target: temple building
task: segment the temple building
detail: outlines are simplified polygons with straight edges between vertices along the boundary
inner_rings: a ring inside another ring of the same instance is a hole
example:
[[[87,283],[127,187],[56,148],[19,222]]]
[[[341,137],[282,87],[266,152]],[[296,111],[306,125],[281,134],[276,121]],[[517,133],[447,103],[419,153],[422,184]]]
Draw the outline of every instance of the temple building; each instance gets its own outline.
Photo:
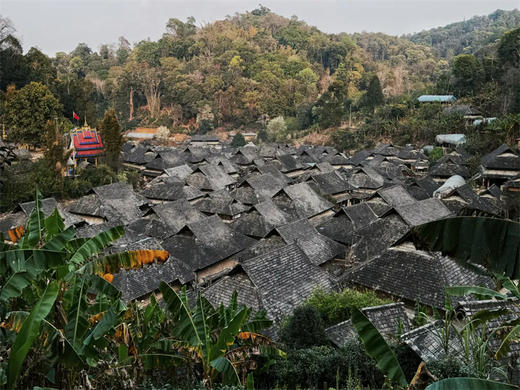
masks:
[[[97,130],[90,128],[86,122],[83,127],[71,130],[70,135],[70,149],[72,149],[72,153],[68,165],[76,168],[83,160],[96,165],[98,164],[98,158],[104,155],[104,149],[100,134],[98,134]]]

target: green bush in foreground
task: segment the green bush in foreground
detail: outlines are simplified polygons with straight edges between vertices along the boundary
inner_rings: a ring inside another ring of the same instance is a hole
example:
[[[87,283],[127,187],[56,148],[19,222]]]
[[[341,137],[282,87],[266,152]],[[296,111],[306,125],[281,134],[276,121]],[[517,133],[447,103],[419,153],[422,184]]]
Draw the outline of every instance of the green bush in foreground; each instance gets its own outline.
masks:
[[[324,388],[325,383],[330,387],[334,387],[345,388],[346,382],[352,382],[352,378],[359,378],[363,385],[378,388],[383,384],[383,377],[375,365],[375,361],[366,354],[363,347],[358,340],[353,339],[340,349],[327,346],[317,346],[310,348],[288,351],[286,359],[279,359],[264,376],[255,376],[255,384],[260,388],[297,388]]]
[[[296,308],[286,323],[282,328],[280,335],[281,341],[288,347],[293,349],[300,348],[308,348],[314,346],[324,345],[328,344],[324,329],[324,324],[320,314],[313,306],[305,305]]]
[[[361,308],[392,303],[391,299],[381,299],[372,291],[362,292],[350,289],[346,289],[341,292],[325,292],[322,290],[317,290],[308,298],[307,303],[317,309],[323,319],[325,327],[328,327],[349,319],[354,308]]]

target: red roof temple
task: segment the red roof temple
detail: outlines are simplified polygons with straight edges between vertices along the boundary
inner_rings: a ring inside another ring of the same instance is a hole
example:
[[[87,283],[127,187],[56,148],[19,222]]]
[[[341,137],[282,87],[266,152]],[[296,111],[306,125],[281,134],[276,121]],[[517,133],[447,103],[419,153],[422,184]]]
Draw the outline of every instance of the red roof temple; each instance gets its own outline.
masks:
[[[82,158],[95,157],[100,156],[104,154],[104,150],[101,138],[97,131],[92,129],[79,129],[71,132],[73,142],[74,150],[74,159]]]

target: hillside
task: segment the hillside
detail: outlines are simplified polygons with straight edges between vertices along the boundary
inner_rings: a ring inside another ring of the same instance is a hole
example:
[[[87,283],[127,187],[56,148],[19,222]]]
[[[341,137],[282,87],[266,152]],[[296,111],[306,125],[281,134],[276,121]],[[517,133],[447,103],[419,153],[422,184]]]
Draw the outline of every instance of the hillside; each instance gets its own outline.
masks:
[[[488,17],[476,18],[406,38],[377,33],[327,34],[295,17],[285,18],[260,5],[257,9],[198,27],[194,17],[184,21],[174,18],[169,19],[162,37],[156,41],[145,40],[132,44],[122,36],[117,44],[103,44],[97,52],[82,42],[70,53],[59,52],[51,59],[34,47],[23,55],[14,28],[6,18],[0,18],[0,101],[8,138],[17,142],[42,144],[46,121],[62,115],[64,128],[72,128],[72,112],[92,125],[98,123],[108,108],[113,108],[123,130],[164,126],[173,133],[193,134],[222,133],[230,130],[263,131],[270,140],[280,142],[315,139],[319,143],[333,142],[338,148],[358,149],[383,140],[398,143],[432,143],[437,133],[464,131],[464,122],[456,116],[447,119],[440,109],[416,109],[416,97],[423,93],[453,94],[471,104],[485,116],[496,117],[516,113],[520,103],[516,43],[518,33],[497,35],[518,21],[518,11],[497,11]],[[462,45],[463,39],[473,42],[473,49],[486,46],[486,55],[440,58],[438,45]],[[37,93],[43,100],[30,108],[26,99]],[[423,43],[415,42],[421,34],[431,38]],[[453,38],[441,42],[442,33]]]
[[[425,45],[430,46],[437,50],[440,56],[449,59],[459,54],[466,53],[474,53],[489,44],[496,43],[505,32],[520,26],[520,11],[517,9],[509,11],[498,10],[486,16],[476,16],[464,21],[458,22],[409,35],[407,36],[412,42]]]
[[[64,116],[70,118],[71,112],[76,111],[90,123],[96,123],[107,107],[114,106],[124,128],[147,125],[164,125],[171,128],[206,131],[219,127],[258,126],[259,121],[280,116],[287,118],[289,131],[306,129],[317,122],[325,127],[338,122],[318,119],[332,116],[321,97],[336,81],[341,95],[335,94],[338,103],[358,102],[367,89],[373,74],[379,74],[386,97],[424,88],[435,80],[440,64],[429,47],[412,43],[405,39],[378,34],[376,41],[369,35],[326,34],[294,17],[290,19],[278,15],[263,7],[254,10],[199,27],[193,18],[183,21],[171,18],[162,37],[156,41],[145,40],[132,45],[122,36],[117,45],[105,44],[97,52],[81,42],[71,53],[57,53],[56,58],[49,58],[33,47],[23,56],[15,45],[2,51],[6,72],[0,72],[0,89],[5,90],[10,83],[20,88],[32,81],[43,82],[61,102]]]

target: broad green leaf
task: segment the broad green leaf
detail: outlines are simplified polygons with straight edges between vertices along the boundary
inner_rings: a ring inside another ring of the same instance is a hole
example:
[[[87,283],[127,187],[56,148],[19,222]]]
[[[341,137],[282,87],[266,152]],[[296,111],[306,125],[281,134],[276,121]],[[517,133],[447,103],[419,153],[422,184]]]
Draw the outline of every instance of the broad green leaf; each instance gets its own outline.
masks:
[[[516,325],[506,334],[501,343],[495,354],[495,359],[499,360],[506,356],[507,354],[510,350],[510,346],[513,341],[517,341],[519,336],[520,336],[520,325]]]
[[[272,325],[272,321],[268,319],[264,316],[260,317],[256,317],[246,323],[242,326],[241,330],[245,332],[251,332],[258,333],[263,330],[268,328]]]
[[[398,384],[403,387],[407,387],[408,385],[405,375],[400,365],[393,352],[388,345],[383,337],[366,316],[359,309],[354,309],[352,313],[352,323],[363,343],[368,354],[369,355],[376,360],[377,367],[393,382]]]
[[[121,312],[121,308],[116,307],[112,306],[103,316],[103,317],[96,325],[85,339],[82,344],[86,346],[93,342],[98,340],[109,332],[115,328],[118,323],[119,319],[119,315]]]
[[[66,254],[63,252],[49,250],[43,249],[35,249],[31,251],[18,249],[10,251],[9,252],[17,253],[26,257],[28,253],[32,253],[25,262],[22,271],[11,274],[4,284],[0,293],[0,300],[4,301],[12,298],[20,296],[25,288],[30,285],[35,278],[49,267],[54,268],[60,264],[65,264],[66,260]]]
[[[53,307],[59,291],[59,287],[57,282],[51,282],[47,287],[38,303],[34,307],[30,314],[23,323],[19,333],[17,335],[10,352],[8,363],[8,389],[14,389],[25,359],[34,341],[39,334],[40,327],[42,322],[49,313]]]
[[[490,380],[475,378],[463,377],[458,378],[449,378],[438,381],[433,383],[426,387],[426,390],[452,390],[456,389],[477,390],[518,390],[518,387],[500,382]]]
[[[179,296],[169,285],[164,282],[161,282],[159,288],[163,296],[167,309],[173,316],[175,326],[173,330],[174,335],[180,338],[180,340],[187,343],[192,346],[202,347],[203,342],[199,333],[200,329],[196,325],[191,312],[189,304],[187,299],[185,286],[181,291]]]
[[[249,390],[254,390],[254,378],[253,373],[249,373],[247,376],[246,385],[246,389]]]
[[[502,316],[506,315],[510,313],[510,310],[506,308],[501,308],[503,309],[493,310],[483,310],[479,311],[473,315],[471,317],[471,322],[475,324],[485,324],[486,322],[499,317]]]
[[[41,241],[42,237],[42,232],[44,225],[44,214],[41,208],[42,207],[41,198],[40,200],[41,194],[37,189],[35,195],[35,205],[29,216],[26,226],[24,235],[20,243],[20,248],[29,248],[34,247]]]
[[[102,294],[112,298],[116,298],[120,296],[121,292],[113,285],[104,279],[96,275],[90,275],[90,287],[94,289],[98,294]]]
[[[54,235],[49,239],[47,239],[45,243],[41,248],[54,251],[64,251],[64,249],[70,240],[74,237],[75,233],[75,229],[73,227],[69,227],[68,229],[61,231]]]
[[[101,252],[105,248],[112,242],[118,239],[124,235],[124,229],[121,225],[110,229],[106,231],[100,233],[94,237],[87,240],[77,249],[71,258],[70,261],[72,264],[81,265],[87,260]]]
[[[518,299],[520,299],[520,290],[517,285],[516,283],[515,283],[509,278],[503,275],[494,273],[494,275],[496,279],[500,282],[502,286],[510,291],[512,295]]]
[[[249,308],[243,308],[229,323],[226,327],[222,329],[219,335],[215,344],[211,346],[209,359],[213,360],[220,356],[224,356],[229,347],[229,346],[233,344],[242,324],[247,318],[249,314]]]
[[[220,357],[211,361],[210,365],[217,371],[222,375],[222,380],[223,384],[241,386],[240,380],[237,373],[235,368],[229,359],[224,357]]]
[[[463,296],[473,294],[479,295],[492,298],[506,299],[508,297],[494,290],[488,288],[476,286],[451,286],[445,288],[446,295],[455,296]]]
[[[118,347],[118,358],[120,363],[124,363],[125,362],[129,359],[129,356],[128,351],[129,353],[128,347],[124,344],[120,344]]]
[[[62,218],[58,211],[57,206],[52,213],[44,220],[45,229],[46,233],[46,240],[48,241],[59,234],[61,232],[65,230],[65,226]]]
[[[520,223],[502,219],[478,217],[457,217],[439,220],[422,225],[414,229],[414,235],[431,250],[440,251],[453,257],[458,261],[464,263],[469,262],[482,265],[491,272],[505,275],[513,279],[520,279]]]

